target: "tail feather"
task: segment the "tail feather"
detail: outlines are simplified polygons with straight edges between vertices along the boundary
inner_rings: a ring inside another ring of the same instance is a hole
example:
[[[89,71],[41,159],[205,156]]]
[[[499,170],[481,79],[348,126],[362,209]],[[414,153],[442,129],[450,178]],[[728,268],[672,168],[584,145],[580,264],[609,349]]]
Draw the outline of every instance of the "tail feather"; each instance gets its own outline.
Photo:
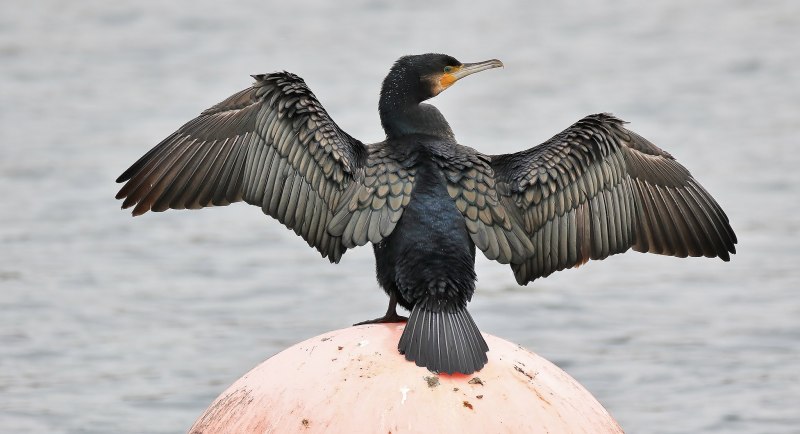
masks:
[[[457,362],[460,366],[466,366],[474,363],[475,358],[472,355],[470,349],[469,341],[465,333],[467,331],[462,325],[458,324],[453,327],[452,326],[451,331],[453,338],[450,342],[452,342],[456,352]]]
[[[457,319],[461,324],[463,332],[470,346],[473,350],[470,354],[472,357],[472,362],[481,366],[486,363],[486,357],[485,353],[488,351],[488,347],[479,330],[472,319],[469,315],[466,310],[463,311],[466,315],[458,317]]]
[[[410,361],[414,361],[418,366],[425,367],[432,371],[451,374],[456,372],[470,374],[481,369],[488,361],[486,354],[488,347],[479,330],[466,309],[446,310],[435,312],[426,309],[420,302],[414,306],[398,345],[398,350]]]

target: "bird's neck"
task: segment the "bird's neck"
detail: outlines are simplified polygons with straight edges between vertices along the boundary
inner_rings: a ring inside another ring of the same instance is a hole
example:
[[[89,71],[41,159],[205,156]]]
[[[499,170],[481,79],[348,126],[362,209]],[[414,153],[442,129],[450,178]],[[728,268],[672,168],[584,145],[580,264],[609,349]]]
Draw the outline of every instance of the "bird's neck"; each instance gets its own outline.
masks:
[[[425,134],[454,140],[453,132],[442,114],[434,106],[422,103],[427,97],[423,95],[422,89],[414,72],[405,70],[402,66],[396,65],[383,82],[379,103],[379,111],[381,122],[388,139],[396,138],[414,134]]]
[[[451,128],[446,120],[436,107],[428,104],[421,103],[414,106],[388,110],[380,109],[380,116],[382,125],[388,139],[397,138],[404,136],[415,134],[424,134],[451,140],[456,140]]]

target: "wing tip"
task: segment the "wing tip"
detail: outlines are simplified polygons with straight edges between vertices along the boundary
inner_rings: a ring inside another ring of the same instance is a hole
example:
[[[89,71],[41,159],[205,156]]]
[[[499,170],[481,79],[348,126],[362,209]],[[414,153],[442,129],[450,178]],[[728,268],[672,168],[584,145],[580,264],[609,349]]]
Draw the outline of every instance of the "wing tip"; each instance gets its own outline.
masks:
[[[726,262],[730,262],[731,258],[731,255],[735,255],[736,254],[735,241],[731,245],[727,246],[727,250],[723,250],[718,253],[717,255],[722,261]]]
[[[134,208],[131,212],[132,217],[137,217],[147,212],[148,211],[147,209],[141,210],[137,207],[138,208]],[[123,203],[120,208],[122,210],[126,210],[133,206],[133,204],[127,204]]]
[[[137,205],[132,211],[131,213],[133,217],[136,217],[144,214],[149,211],[149,208],[145,206],[139,206]]]

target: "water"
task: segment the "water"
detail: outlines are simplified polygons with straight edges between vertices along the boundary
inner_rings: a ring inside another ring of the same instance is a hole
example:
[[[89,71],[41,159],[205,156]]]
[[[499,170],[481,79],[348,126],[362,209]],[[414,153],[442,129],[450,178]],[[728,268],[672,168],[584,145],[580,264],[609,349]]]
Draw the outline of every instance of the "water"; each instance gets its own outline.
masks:
[[[0,377],[0,432],[152,433],[185,431],[220,391],[257,363],[294,342],[383,313],[387,299],[375,286],[370,248],[349,251],[339,266],[331,266],[293,234],[252,207],[240,205],[202,211],[150,214],[134,219],[117,207],[115,177],[150,147],[200,111],[250,83],[249,74],[285,69],[302,75],[341,127],[366,142],[382,139],[376,110],[379,84],[392,61],[403,54],[441,50],[467,62],[499,57],[507,67],[468,78],[432,101],[447,115],[460,141],[488,153],[510,152],[538,144],[589,112],[610,111],[631,122],[630,127],[671,152],[690,169],[725,208],[741,241],[733,261],[687,260],[629,253],[518,288],[508,267],[480,260],[478,292],[470,308],[482,330],[522,344],[555,362],[586,386],[630,433],[800,433],[800,305],[798,301],[800,246],[800,155],[797,151],[800,121],[800,4],[794,1],[596,2],[592,4],[496,1],[478,7],[452,1],[387,4],[380,2],[240,2],[226,6],[212,0],[167,3],[41,0],[36,2],[3,2],[0,17]]]

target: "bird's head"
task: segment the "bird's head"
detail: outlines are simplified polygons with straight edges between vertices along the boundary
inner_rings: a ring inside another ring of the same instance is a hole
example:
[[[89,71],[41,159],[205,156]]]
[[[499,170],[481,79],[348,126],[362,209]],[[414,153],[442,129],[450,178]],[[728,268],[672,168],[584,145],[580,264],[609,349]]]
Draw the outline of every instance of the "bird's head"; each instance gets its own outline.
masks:
[[[406,92],[413,90],[414,95],[419,102],[429,99],[437,95],[460,79],[472,74],[492,68],[502,67],[503,63],[495,59],[474,63],[462,63],[453,57],[445,54],[431,53],[427,54],[404,56],[397,60],[388,75],[385,84],[393,84],[398,88],[406,87]],[[399,81],[405,81],[402,85]]]

